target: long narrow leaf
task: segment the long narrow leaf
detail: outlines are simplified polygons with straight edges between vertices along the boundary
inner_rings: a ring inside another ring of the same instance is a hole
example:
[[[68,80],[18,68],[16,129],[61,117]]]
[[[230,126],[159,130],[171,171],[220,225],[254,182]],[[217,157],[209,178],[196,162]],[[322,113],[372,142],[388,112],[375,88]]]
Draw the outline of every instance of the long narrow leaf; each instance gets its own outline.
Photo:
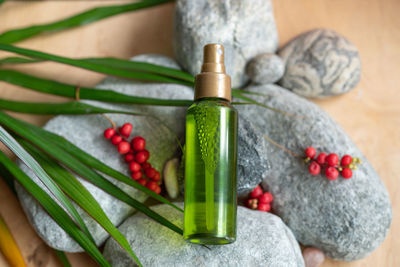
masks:
[[[6,100],[0,98],[0,109],[23,113],[38,114],[56,115],[57,114],[92,114],[113,113],[134,115],[141,116],[145,116],[145,114],[126,111],[118,110],[114,110],[102,108],[83,103],[78,101],[74,101],[62,103],[41,103],[25,102]]]
[[[120,69],[113,68],[109,66],[97,63],[84,60],[68,58],[37,51],[0,43],[0,50],[11,52],[30,57],[37,59],[40,59],[52,61],[72,66],[101,73],[129,79],[158,82],[170,83],[174,83],[186,85],[192,85],[192,82],[184,81],[166,76],[145,72],[139,72],[130,70]]]
[[[11,266],[21,267],[25,267],[26,265],[23,257],[22,256],[21,252],[15,240],[6,224],[0,214],[0,250],[7,260]]]
[[[0,125],[0,140],[19,158],[31,169],[40,180],[49,190],[52,194],[63,206],[70,214],[74,218],[76,222],[92,241],[94,240],[83,221],[76,209],[55,182],[49,176],[31,155],[27,153],[13,137]]]
[[[28,88],[40,92],[72,98],[75,98],[76,90],[77,86],[67,84],[45,79],[39,78],[33,76],[10,70],[0,70],[0,80],[12,84]],[[171,106],[188,106],[192,104],[193,100],[184,100],[162,99],[132,96],[123,94],[110,90],[103,90],[92,88],[80,87],[79,94],[80,99],[96,100],[98,101],[118,103],[137,104]]]
[[[63,265],[65,267],[71,267],[71,265],[68,259],[63,251],[55,250],[54,250],[58,258]]]
[[[95,220],[120,244],[122,248],[126,250],[139,265],[141,263],[133,251],[125,237],[121,234],[109,219],[93,196],[89,192],[76,178],[63,167],[61,166],[55,161],[37,149],[27,141],[21,139],[20,143],[39,163],[43,168],[55,181],[71,199],[75,202]]]
[[[0,0],[0,5],[4,3],[5,0]]]
[[[110,266],[110,265],[103,256],[94,243],[75,223],[62,207],[61,207],[42,189],[34,182],[14,163],[0,150],[0,164],[4,166],[26,190],[36,199],[56,222],[61,227],[86,251],[102,266]]]
[[[183,212],[183,210],[163,197],[150,190],[146,187],[140,184],[114,169],[108,166],[73,144],[66,139],[62,137],[37,126],[30,124],[26,122],[21,122],[28,128],[36,135],[42,136],[56,144],[86,165],[112,177],[145,193],[151,197],[176,209]]]
[[[0,65],[5,64],[27,64],[43,62],[43,60],[33,59],[29,58],[17,57],[8,57],[0,59]]]
[[[0,165],[0,176],[5,182],[13,193],[16,195],[16,191],[15,189],[13,176],[9,172],[4,166]]]
[[[81,58],[78,60],[89,62],[120,69],[142,72],[148,72],[166,76],[194,83],[194,77],[188,73],[180,70],[163,66],[145,62],[132,61],[123,59],[115,58]],[[20,57],[8,57],[0,59],[0,65],[5,64],[28,64],[44,62],[46,60],[28,58]]]
[[[6,44],[17,42],[42,33],[64,30],[88,24],[116,15],[132,11],[150,7],[172,1],[173,0],[147,0],[139,2],[121,5],[98,7],[73,16],[52,23],[37,25],[25,28],[16,29],[0,34],[0,43],[8,43]]]
[[[43,136],[37,135],[29,128],[25,127],[24,124],[0,111],[0,124],[4,125],[23,138],[27,139],[38,147],[82,177],[86,179],[109,194],[135,208],[163,225],[180,234],[182,234],[182,230],[177,226],[162,216],[148,208],[148,207],[131,197],[122,190],[93,170],[59,147],[57,143],[53,143]]]
[[[123,59],[113,58],[83,58],[82,61],[94,63],[99,65],[108,66],[114,68],[136,71],[148,72],[175,78],[179,80],[186,81],[190,83],[189,85],[194,82],[194,77],[188,73],[177,69],[167,67],[149,63],[143,62],[132,61]]]

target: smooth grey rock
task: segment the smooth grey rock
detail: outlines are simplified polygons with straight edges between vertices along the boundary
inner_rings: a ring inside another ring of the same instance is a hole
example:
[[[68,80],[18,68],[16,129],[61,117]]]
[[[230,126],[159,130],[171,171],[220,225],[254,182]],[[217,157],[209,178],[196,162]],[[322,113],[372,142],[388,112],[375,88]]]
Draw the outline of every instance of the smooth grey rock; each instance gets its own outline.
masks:
[[[274,195],[273,209],[293,231],[298,241],[304,245],[319,248],[329,257],[340,260],[353,260],[365,257],[380,245],[384,239],[391,224],[392,212],[390,200],[386,189],[376,172],[368,161],[339,125],[326,113],[316,105],[279,86],[271,85],[251,86],[247,90],[258,93],[257,100],[264,104],[298,116],[294,117],[267,110],[262,107],[253,105],[246,105],[238,106],[238,110],[263,133],[274,141],[297,154],[302,155],[305,148],[309,146],[315,147],[317,152],[336,153],[340,156],[347,154],[361,158],[363,163],[355,170],[352,178],[347,180],[340,177],[334,181],[329,181],[322,175],[312,176],[308,173],[308,169],[301,158],[295,157],[269,142],[265,152],[268,153],[271,164],[271,169],[263,183],[264,188]]]
[[[358,84],[361,74],[361,65],[358,50],[351,42],[341,35],[331,30],[323,29],[316,29],[311,31],[304,33],[287,43],[279,52],[286,65],[286,71],[280,83],[283,87],[287,88],[300,95],[307,97],[322,98],[346,93],[351,90]]]
[[[181,137],[184,132],[184,121],[186,107],[163,107],[141,106],[110,104],[93,101],[82,101],[98,106],[113,109],[126,110],[156,115],[161,121],[149,117],[114,114],[107,114],[118,126],[126,122],[133,123],[133,135],[143,135],[146,139],[146,148],[151,152],[149,161],[155,168],[161,171],[166,160],[172,157],[178,148],[176,137]],[[118,154],[115,147],[103,137],[103,130],[110,127],[110,123],[101,115],[81,115],[79,116],[57,116],[49,121],[44,128],[64,137],[82,149],[118,171],[129,175],[129,167]],[[61,229],[34,199],[24,189],[17,185],[18,196],[25,211],[31,223],[38,233],[49,246],[63,251],[74,252],[82,251],[81,247]],[[173,84],[154,84],[133,82],[110,77],[99,84],[96,88],[105,89],[110,89],[124,94],[159,98],[192,99],[193,93],[191,88]],[[134,209],[116,199],[89,183],[77,177],[99,203],[114,225],[118,225],[132,213]],[[78,207],[78,210],[98,245],[102,244],[109,235],[96,222]],[[166,57],[154,55],[142,55],[134,58],[134,60],[155,63],[170,67],[179,68],[173,60]],[[142,202],[147,198],[143,193],[110,178],[110,180],[134,198]],[[43,188],[47,190],[38,180],[36,176],[20,162],[21,168]],[[160,121],[169,127],[164,126]]]
[[[203,55],[203,46],[209,43],[219,43],[224,45],[225,49],[225,64],[227,69],[227,73],[232,76],[232,87],[241,87],[248,79],[245,73],[245,67],[248,61],[255,56],[261,53],[271,53],[275,52],[278,46],[278,36],[273,13],[272,5],[270,0],[198,0],[194,1],[180,0],[176,4],[175,13],[174,32],[174,41],[175,55],[179,64],[186,70],[195,75],[200,72]]]
[[[281,79],[284,73],[285,69],[284,63],[280,57],[274,54],[265,53],[257,56],[249,62],[246,70],[247,74],[254,83],[261,84],[265,84],[274,83]]]
[[[270,213],[255,211],[242,207],[238,207],[237,230],[237,241],[231,244],[220,246],[210,246],[206,247],[188,243],[179,235],[142,214],[136,214],[125,221],[119,229],[125,236],[141,262],[145,266],[172,266],[176,267],[185,266],[208,266],[212,267],[223,266],[259,266],[290,267],[305,266],[299,246],[292,233],[277,216]],[[105,243],[104,255],[113,267],[120,267],[137,266],[129,256],[112,238]],[[181,227],[183,226],[183,214],[168,205],[159,205],[151,208]]]
[[[270,167],[267,153],[265,153],[267,146],[266,140],[264,138],[263,134],[255,129],[251,122],[244,118],[243,118],[239,112],[238,138],[237,179],[237,193],[239,197],[245,196],[255,188],[261,181],[267,177]],[[184,194],[184,164],[181,163],[178,178],[181,193]]]

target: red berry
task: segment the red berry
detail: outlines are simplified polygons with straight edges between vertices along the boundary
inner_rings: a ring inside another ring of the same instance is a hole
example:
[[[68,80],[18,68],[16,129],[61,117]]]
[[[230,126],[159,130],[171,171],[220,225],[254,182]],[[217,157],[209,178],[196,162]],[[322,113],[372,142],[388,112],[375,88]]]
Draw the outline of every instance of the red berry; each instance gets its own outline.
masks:
[[[160,178],[160,174],[157,170],[156,173],[152,179],[152,180],[156,181],[160,181],[161,177]]]
[[[335,168],[331,166],[330,166],[325,169],[325,174],[328,180],[336,180],[339,174],[338,170]]]
[[[119,143],[118,146],[118,152],[121,154],[125,154],[129,152],[130,150],[130,144],[128,142],[124,141],[123,141]]]
[[[134,154],[130,153],[126,153],[124,157],[125,161],[126,162],[128,163],[133,161],[135,157]]]
[[[147,184],[147,180],[143,178],[140,179],[136,181],[138,182],[138,183],[144,186]]]
[[[146,162],[143,162],[145,163],[141,163],[143,164],[141,165],[144,170],[148,168],[151,168],[152,167],[150,163]]]
[[[309,166],[309,173],[312,175],[316,175],[320,174],[321,168],[321,167],[316,161],[312,161]]]
[[[135,157],[136,162],[140,163],[144,163],[147,160],[146,155],[144,152],[145,151],[140,151],[142,152],[137,153]]]
[[[348,179],[352,177],[352,170],[349,168],[343,168],[342,172],[341,173],[342,177],[346,179]]]
[[[123,141],[123,138],[122,137],[118,135],[114,135],[111,139],[111,143],[114,145],[117,145]]]
[[[349,155],[344,155],[341,160],[341,166],[344,167],[350,165],[352,162],[352,157]]]
[[[312,159],[313,158],[315,157],[316,153],[316,152],[315,148],[311,147],[307,147],[305,151],[306,156]]]
[[[149,160],[150,154],[148,150],[144,150],[140,152],[143,153],[145,156],[147,162],[148,158]]]
[[[125,123],[119,130],[120,134],[126,137],[127,139],[130,135],[133,127],[132,124],[128,123]]]
[[[131,142],[132,142],[133,149],[136,151],[143,151],[145,148],[145,144],[146,142],[144,138],[140,136],[137,136],[133,138]]]
[[[260,203],[269,203],[273,201],[273,195],[271,193],[267,192],[266,192],[262,194],[258,199]]]
[[[146,169],[145,170],[145,174],[148,178],[152,179],[155,175],[156,174],[156,170],[153,168],[148,168]]]
[[[325,164],[327,155],[325,154],[327,153],[320,153],[317,157],[316,159],[317,163],[321,165]]]
[[[258,207],[257,209],[261,211],[267,212],[271,210],[271,207],[269,203],[260,203],[259,202]]]
[[[105,130],[104,133],[104,137],[107,139],[109,139],[113,137],[116,133],[115,129],[111,128],[109,128]]]
[[[161,192],[161,187],[159,186],[158,185],[154,191],[156,194],[160,194]]]
[[[259,185],[257,185],[250,193],[250,197],[252,198],[256,198],[260,197],[263,193],[263,191]]]
[[[142,178],[142,172],[138,171],[133,172],[131,173],[131,177],[135,180],[140,180],[138,179]]]
[[[339,161],[339,158],[337,154],[333,153],[329,154],[326,158],[326,161],[328,165],[333,167],[337,165]]]
[[[134,161],[132,161],[129,166],[129,169],[133,172],[139,172],[141,168],[140,164]]]
[[[247,203],[248,208],[253,209],[255,209],[253,210],[257,209],[258,205],[258,199],[254,198],[250,199],[249,200],[248,198]]]
[[[155,191],[158,186],[158,184],[154,181],[149,181],[146,183],[146,187],[152,191]]]

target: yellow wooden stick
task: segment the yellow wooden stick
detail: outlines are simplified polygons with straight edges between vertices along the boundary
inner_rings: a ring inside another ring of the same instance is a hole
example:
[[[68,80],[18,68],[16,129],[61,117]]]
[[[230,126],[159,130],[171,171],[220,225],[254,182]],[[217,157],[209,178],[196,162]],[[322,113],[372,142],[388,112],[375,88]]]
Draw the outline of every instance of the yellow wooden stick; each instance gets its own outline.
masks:
[[[25,267],[26,265],[21,253],[15,241],[3,219],[0,214],[0,250],[3,254],[9,263],[11,267]]]

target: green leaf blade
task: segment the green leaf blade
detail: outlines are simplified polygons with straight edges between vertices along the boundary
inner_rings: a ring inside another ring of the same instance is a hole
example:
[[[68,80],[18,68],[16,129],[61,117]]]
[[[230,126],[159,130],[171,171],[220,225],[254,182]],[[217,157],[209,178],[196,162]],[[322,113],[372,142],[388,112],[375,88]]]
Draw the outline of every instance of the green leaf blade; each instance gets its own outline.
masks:
[[[81,183],[70,173],[56,162],[41,152],[29,143],[27,141],[21,140],[20,142],[23,146],[40,164],[43,168],[55,181],[65,193],[83,209],[95,220],[120,244],[122,248],[126,250],[136,262],[140,265],[140,261],[139,260],[133,251],[125,237],[120,233],[107,216],[97,201]]]
[[[0,43],[8,44],[24,40],[39,34],[64,30],[88,24],[113,16],[132,11],[150,7],[172,1],[173,0],[147,0],[134,3],[119,5],[99,7],[81,13],[55,22],[28,27],[11,30],[0,34]]]
[[[78,86],[75,86],[63,83],[37,77],[11,70],[0,69],[0,80],[8,83],[27,88],[36,91],[44,93],[72,98],[75,98],[76,91]],[[81,87],[79,93],[80,99],[95,100],[104,102],[119,103],[146,105],[169,106],[188,106],[192,104],[192,100],[159,99],[155,98],[140,97],[122,94],[111,90],[103,90],[92,88]]]
[[[0,164],[9,171],[22,186],[36,199],[56,222],[61,227],[83,248],[102,266],[110,267],[110,265],[103,256],[94,243],[75,223],[67,213],[42,189],[34,182],[20,169],[0,150]]]
[[[76,209],[58,186],[43,169],[31,155],[27,153],[13,137],[0,125],[0,140],[19,158],[33,171],[40,180],[49,190],[52,194],[63,206],[70,214],[74,218],[77,223],[90,239],[94,242],[94,240],[83,221]]]

